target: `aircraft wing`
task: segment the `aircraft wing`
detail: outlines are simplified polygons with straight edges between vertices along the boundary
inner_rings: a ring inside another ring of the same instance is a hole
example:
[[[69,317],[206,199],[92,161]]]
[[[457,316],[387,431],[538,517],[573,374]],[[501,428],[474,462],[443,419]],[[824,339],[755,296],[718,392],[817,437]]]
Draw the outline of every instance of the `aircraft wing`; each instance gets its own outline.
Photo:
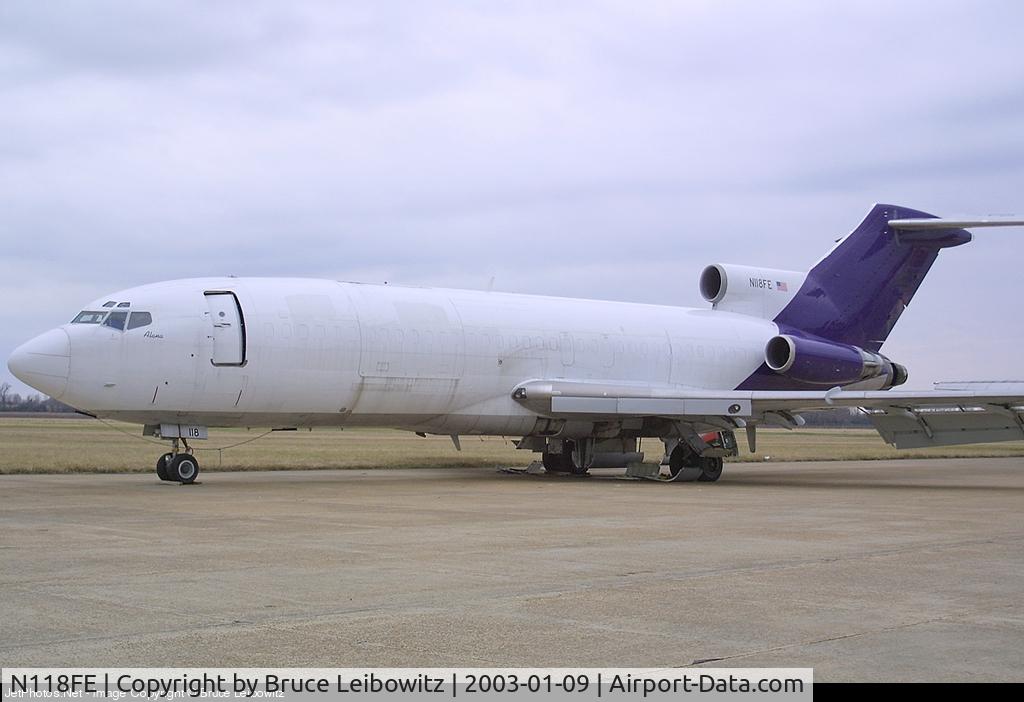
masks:
[[[667,385],[559,380],[535,380],[522,383],[513,391],[513,399],[534,410],[551,417],[605,420],[652,417],[688,422],[699,426],[740,428],[753,424],[777,425],[792,428],[801,425],[800,411],[846,407],[859,408],[887,442],[898,448],[908,448],[1017,440],[1024,440],[1024,383],[959,383],[941,384],[931,391],[846,391],[836,388],[826,391],[718,391]]]

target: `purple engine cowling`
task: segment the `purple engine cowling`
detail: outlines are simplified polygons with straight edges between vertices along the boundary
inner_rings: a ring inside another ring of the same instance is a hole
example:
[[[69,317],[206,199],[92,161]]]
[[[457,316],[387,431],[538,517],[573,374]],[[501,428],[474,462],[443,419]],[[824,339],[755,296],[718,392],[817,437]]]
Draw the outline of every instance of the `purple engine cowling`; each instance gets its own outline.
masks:
[[[779,374],[805,383],[833,387],[882,377],[886,379],[881,389],[885,389],[905,383],[908,377],[907,369],[879,354],[867,351],[855,346],[804,336],[781,334],[770,339],[765,348],[765,363],[772,370]]]

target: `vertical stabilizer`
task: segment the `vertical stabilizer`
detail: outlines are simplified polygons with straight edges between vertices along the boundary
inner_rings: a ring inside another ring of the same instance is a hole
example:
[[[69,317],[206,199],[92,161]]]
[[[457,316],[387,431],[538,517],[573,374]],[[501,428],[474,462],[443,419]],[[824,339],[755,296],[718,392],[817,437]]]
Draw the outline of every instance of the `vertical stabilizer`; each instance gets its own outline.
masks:
[[[854,345],[870,351],[878,351],[917,290],[941,249],[964,244],[971,240],[971,234],[963,229],[932,227],[918,231],[892,228],[890,220],[938,219],[933,215],[899,206],[877,204],[859,225],[810,270],[800,290],[775,319],[779,326],[833,341]]]

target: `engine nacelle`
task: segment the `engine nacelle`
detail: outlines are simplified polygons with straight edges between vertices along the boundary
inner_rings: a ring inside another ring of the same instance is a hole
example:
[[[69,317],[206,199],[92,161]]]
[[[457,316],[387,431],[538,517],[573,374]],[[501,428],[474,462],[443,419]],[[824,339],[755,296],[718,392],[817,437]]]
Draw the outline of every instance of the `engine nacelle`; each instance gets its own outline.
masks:
[[[878,379],[877,389],[885,389],[905,383],[908,377],[907,369],[879,354],[867,351],[855,346],[817,339],[784,334],[771,338],[765,347],[765,363],[772,370],[781,375],[809,384],[833,387]]]
[[[700,275],[699,286],[702,297],[717,309],[771,319],[793,298],[806,277],[806,273],[785,270],[728,264],[715,264],[706,267]]]

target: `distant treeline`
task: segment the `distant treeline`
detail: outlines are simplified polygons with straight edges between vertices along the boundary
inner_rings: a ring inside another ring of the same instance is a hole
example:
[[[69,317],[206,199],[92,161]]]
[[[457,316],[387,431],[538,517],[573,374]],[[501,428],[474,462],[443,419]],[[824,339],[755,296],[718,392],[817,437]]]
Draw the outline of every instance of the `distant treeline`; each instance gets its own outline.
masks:
[[[74,408],[50,397],[38,394],[34,394],[23,396],[21,394],[12,392],[10,384],[5,382],[0,385],[0,412],[25,412],[60,413],[75,412]]]

